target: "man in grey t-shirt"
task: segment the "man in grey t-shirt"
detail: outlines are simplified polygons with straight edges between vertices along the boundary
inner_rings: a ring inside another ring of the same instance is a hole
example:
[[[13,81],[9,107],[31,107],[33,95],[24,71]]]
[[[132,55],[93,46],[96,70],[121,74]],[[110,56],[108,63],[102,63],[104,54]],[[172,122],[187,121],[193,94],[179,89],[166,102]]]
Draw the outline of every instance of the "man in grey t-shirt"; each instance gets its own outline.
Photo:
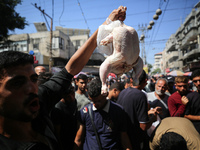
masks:
[[[162,109],[162,114],[159,114],[159,117],[162,119],[166,117],[169,117],[170,116],[169,113],[167,102],[169,96],[166,94],[165,93],[166,89],[167,91],[167,80],[164,78],[159,78],[156,82],[155,87],[155,91],[148,93],[147,94],[148,102],[151,108],[156,108],[154,107],[160,106]]]
[[[90,103],[90,101],[88,97],[87,90],[86,92],[87,88],[87,83],[88,79],[86,75],[84,74],[79,74],[76,80],[76,84],[78,88],[76,92],[75,93],[75,97],[77,101],[77,105],[78,111],[86,105]]]

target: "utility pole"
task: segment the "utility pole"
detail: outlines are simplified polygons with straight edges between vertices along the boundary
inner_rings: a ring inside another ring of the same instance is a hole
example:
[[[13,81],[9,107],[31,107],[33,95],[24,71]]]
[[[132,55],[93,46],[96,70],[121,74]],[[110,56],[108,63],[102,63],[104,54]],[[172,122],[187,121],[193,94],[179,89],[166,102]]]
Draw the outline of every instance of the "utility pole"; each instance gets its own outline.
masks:
[[[139,24],[138,27],[139,29],[137,30],[142,32],[140,39],[141,47],[141,57],[145,66],[147,63],[146,58],[145,43],[144,38],[145,40],[145,36],[147,29],[147,25],[145,24],[144,26],[142,23],[141,27]]]
[[[36,3],[33,5],[32,3],[32,5],[36,7],[34,8],[37,8],[43,15],[48,26],[50,30],[50,41],[49,56],[49,72],[51,72],[52,64],[52,40],[53,34],[52,29],[53,31],[52,27],[53,29],[53,21],[52,17],[51,17],[47,14],[44,12],[44,8],[42,11],[40,6],[39,8]],[[46,15],[51,21],[51,25],[50,27],[46,18]]]

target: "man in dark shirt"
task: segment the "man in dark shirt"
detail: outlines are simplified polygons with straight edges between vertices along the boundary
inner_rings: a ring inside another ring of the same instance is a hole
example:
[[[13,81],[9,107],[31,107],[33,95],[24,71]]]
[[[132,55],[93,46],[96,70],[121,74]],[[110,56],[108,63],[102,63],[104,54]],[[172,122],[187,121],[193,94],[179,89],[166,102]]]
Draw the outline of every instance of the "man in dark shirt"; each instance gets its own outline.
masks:
[[[93,103],[94,104],[89,104],[84,107],[80,110],[80,113],[78,119],[80,123],[78,132],[77,133],[75,140],[75,142],[79,148],[82,148],[82,144],[84,150],[95,150],[100,149],[99,146],[102,149],[114,149],[118,150],[123,149],[123,148],[127,150],[131,149],[131,145],[127,134],[127,125],[125,115],[125,113],[122,107],[108,99],[107,101],[106,96],[107,95],[101,94],[101,90],[102,84],[100,80],[96,79],[94,79],[89,83],[88,88],[88,93],[89,97]],[[97,138],[98,137],[101,144],[98,145]],[[98,135],[95,134],[95,130],[97,130],[96,131]],[[94,127],[93,125],[91,119],[94,123]],[[92,115],[91,116],[90,115],[90,111]],[[95,125],[95,129],[94,128]]]
[[[73,76],[79,73],[88,61],[97,45],[96,41],[98,29],[71,58],[66,65],[64,69],[38,88],[37,83],[37,75],[34,70],[33,63],[33,57],[25,53],[14,51],[6,51],[0,53],[0,149],[26,149],[49,150],[59,150],[60,148],[53,132],[53,128],[52,123],[48,117],[48,112],[63,96],[67,91],[71,83]],[[125,20],[125,13],[120,9],[116,9],[109,15],[109,19],[113,21],[114,20],[120,19],[121,21]]]
[[[74,140],[76,135],[77,129],[77,119],[76,115],[77,111],[77,103],[75,97],[74,87],[72,86],[70,86],[69,90],[66,94],[55,106],[55,108],[53,108],[50,114],[51,118],[52,121],[55,129],[55,133],[57,137],[61,143],[63,150],[72,150],[74,147]]]
[[[191,120],[195,127],[198,132],[200,133],[200,69],[193,71],[191,77],[192,80],[197,89],[197,91],[192,92],[187,95],[187,99],[183,99],[182,102],[185,106],[186,104],[186,108],[184,117],[189,119],[190,120]]]
[[[160,119],[162,119],[166,117],[169,117],[170,116],[167,104],[168,97],[169,97],[165,92],[167,88],[167,80],[164,78],[159,78],[156,82],[155,87],[155,91],[153,92],[147,93],[147,96],[150,107],[154,108],[158,106],[162,108],[162,114],[159,114]]]
[[[156,117],[159,112],[159,108],[152,109],[152,110],[148,112],[148,107],[147,98],[144,92],[140,91],[146,86],[147,78],[147,76],[144,70],[139,78],[139,85],[127,88],[122,91],[121,92],[118,98],[117,103],[121,105],[124,109],[127,115],[128,125],[128,132],[131,142],[132,146],[135,150],[139,150],[142,149],[142,145],[146,142],[147,136],[146,130],[151,127],[152,123],[156,121]],[[151,117],[147,116],[151,114]]]

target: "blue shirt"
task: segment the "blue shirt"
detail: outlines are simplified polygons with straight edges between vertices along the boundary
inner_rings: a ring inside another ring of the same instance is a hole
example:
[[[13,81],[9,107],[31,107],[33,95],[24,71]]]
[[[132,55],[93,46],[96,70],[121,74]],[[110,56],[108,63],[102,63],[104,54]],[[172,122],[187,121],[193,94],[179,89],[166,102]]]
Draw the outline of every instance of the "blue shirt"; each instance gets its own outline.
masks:
[[[83,149],[88,150],[95,150],[99,149],[94,130],[92,125],[91,120],[89,115],[88,106],[91,105],[93,109],[92,110],[93,120],[100,139],[100,141],[102,145],[102,149],[121,149],[121,141],[120,137],[121,137],[120,133],[122,132],[126,132],[127,130],[127,125],[125,115],[125,113],[121,106],[109,100],[103,110],[96,110],[93,106],[93,104],[89,104],[81,109],[80,112],[79,120],[84,126],[85,124],[86,132],[85,141],[83,147]]]

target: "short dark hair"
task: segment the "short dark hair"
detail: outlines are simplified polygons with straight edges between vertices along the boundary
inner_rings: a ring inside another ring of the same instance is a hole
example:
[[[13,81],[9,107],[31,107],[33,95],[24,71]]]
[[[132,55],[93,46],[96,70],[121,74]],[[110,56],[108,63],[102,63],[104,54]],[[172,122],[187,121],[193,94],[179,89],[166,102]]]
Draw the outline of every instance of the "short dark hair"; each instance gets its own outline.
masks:
[[[45,83],[46,82],[53,76],[53,74],[49,72],[41,72],[38,76],[38,83],[37,81],[38,86]]]
[[[148,78],[148,77],[145,71],[143,70],[139,78],[139,84],[140,84]]]
[[[191,79],[196,78],[194,77],[200,76],[200,69],[196,69],[198,70],[194,70],[191,75]]]
[[[160,143],[159,150],[187,150],[187,145],[185,140],[181,135],[174,132],[168,132],[164,134],[163,134],[161,138]]]
[[[4,75],[4,70],[5,70],[18,66],[22,65],[21,66],[28,64],[34,64],[34,61],[33,56],[26,53],[21,52],[17,51],[5,51],[0,53],[0,77],[1,79]]]
[[[122,91],[124,88],[124,84],[119,82],[116,82],[112,84],[111,85],[109,89],[109,90],[113,90],[115,88],[120,91]]]
[[[102,84],[100,80],[98,79],[93,79],[93,80],[89,82],[88,87],[88,91],[87,91],[89,96],[92,97],[96,97],[100,95],[101,94],[101,90]]]
[[[78,82],[80,78],[81,79],[85,81],[86,80],[88,80],[88,77],[84,74],[79,74],[77,78],[76,79]]]

